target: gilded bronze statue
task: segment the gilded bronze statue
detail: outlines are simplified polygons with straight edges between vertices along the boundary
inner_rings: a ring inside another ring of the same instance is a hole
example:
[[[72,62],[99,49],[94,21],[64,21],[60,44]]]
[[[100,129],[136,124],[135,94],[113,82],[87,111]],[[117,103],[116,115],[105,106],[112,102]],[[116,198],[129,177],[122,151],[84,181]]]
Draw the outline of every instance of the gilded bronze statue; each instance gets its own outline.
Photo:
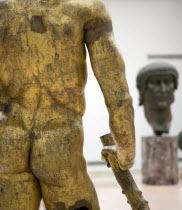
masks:
[[[117,149],[117,156],[120,168],[127,171],[133,164],[135,153],[135,140],[132,102],[125,77],[125,69],[123,60],[116,46],[113,36],[111,19],[102,1],[98,0],[0,0],[0,108],[3,114],[0,124],[0,210],[37,210],[42,196],[47,209],[71,210],[80,209],[99,210],[98,199],[94,188],[87,173],[85,160],[83,156],[83,134],[82,117],[85,111],[84,89],[87,77],[86,64],[86,46],[89,53],[93,70],[103,93],[110,118],[110,126]]]
[[[169,132],[170,124],[172,119],[171,110],[171,105],[174,101],[174,92],[178,86],[178,73],[175,67],[170,64],[166,63],[158,62],[160,63],[152,63],[142,68],[138,74],[137,79],[137,87],[139,91],[140,95],[140,101],[139,105],[143,105],[144,107],[145,116],[147,120],[152,127],[155,134],[157,135],[161,135]]]

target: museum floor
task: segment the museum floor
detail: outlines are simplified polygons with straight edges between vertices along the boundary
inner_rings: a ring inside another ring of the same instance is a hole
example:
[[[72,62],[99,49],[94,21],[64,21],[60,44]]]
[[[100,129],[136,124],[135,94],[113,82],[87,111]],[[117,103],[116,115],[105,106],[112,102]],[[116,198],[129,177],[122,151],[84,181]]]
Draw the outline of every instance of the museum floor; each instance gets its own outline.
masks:
[[[94,184],[99,198],[101,210],[131,210],[131,207],[127,203],[126,198],[125,198],[123,194],[122,196],[121,189],[115,180],[115,179],[111,171],[105,170],[99,171],[90,169],[89,172],[91,178]],[[148,199],[150,206],[151,210],[181,210],[182,208],[182,180],[178,185],[172,186],[157,186],[143,185],[141,182],[141,175],[138,173],[134,172],[131,173],[134,174],[135,179],[140,190],[142,190],[144,196],[147,201]],[[43,204],[42,203],[40,210],[44,210]]]

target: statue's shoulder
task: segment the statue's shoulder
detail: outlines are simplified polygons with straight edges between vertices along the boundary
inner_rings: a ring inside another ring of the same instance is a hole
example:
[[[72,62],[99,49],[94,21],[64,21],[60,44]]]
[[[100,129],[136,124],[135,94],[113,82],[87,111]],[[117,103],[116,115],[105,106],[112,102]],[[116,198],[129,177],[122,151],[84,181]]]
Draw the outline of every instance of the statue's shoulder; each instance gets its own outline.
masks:
[[[86,19],[90,17],[92,12],[92,8],[93,0],[68,0],[70,1],[65,1],[65,3],[63,3],[64,12],[67,11],[68,15],[70,12],[70,15],[78,16],[78,17],[83,19],[87,18]]]
[[[106,13],[106,9],[104,4],[102,0],[69,0],[71,1],[66,1],[64,5],[65,5],[65,7],[69,8],[69,12],[73,14],[77,14],[81,20],[88,21],[92,19],[98,18]]]
[[[89,14],[89,16],[87,20],[85,21],[84,28],[87,31],[91,29],[96,29],[105,27],[107,25],[106,29],[107,27],[112,28],[112,23],[111,18],[107,9],[103,1],[101,0],[88,0],[89,4],[88,8]]]

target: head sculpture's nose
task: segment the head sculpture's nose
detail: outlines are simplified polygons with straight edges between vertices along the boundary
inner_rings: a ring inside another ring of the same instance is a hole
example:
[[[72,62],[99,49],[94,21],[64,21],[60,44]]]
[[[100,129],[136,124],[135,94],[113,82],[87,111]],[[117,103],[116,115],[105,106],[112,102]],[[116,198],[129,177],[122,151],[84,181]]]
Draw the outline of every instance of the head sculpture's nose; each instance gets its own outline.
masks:
[[[167,84],[162,80],[161,79],[159,86],[160,84],[160,91],[164,93],[165,92],[166,92],[168,88],[167,89]]]

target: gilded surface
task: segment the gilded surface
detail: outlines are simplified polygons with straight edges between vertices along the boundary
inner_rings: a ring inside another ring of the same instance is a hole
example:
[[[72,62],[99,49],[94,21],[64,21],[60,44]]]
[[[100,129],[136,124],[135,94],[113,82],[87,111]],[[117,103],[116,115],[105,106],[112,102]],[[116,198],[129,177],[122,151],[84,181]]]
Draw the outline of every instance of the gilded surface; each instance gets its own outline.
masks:
[[[103,143],[102,157],[107,163],[108,167],[111,167],[115,176],[117,181],[121,187],[122,189],[122,193],[126,195],[127,201],[130,205],[132,209],[133,210],[150,210],[150,208],[147,201],[144,198],[141,191],[138,188],[129,170],[122,170],[118,162],[118,161],[115,144],[112,136],[111,133],[110,133],[101,137],[102,145]]]
[[[127,169],[132,166],[135,153],[133,114],[132,103],[125,78],[124,65],[122,58],[115,44],[112,33],[112,24],[107,11],[100,0],[0,0],[0,110],[4,113],[0,123],[0,210],[24,210],[37,210],[42,195],[47,209],[67,209],[72,210],[81,208],[99,210],[99,205],[94,188],[88,176],[82,150],[83,146],[83,134],[82,117],[85,110],[84,91],[87,75],[85,57],[86,59],[85,45],[89,52],[93,70],[102,90],[110,117],[110,126],[116,143],[118,159],[121,169]]]

